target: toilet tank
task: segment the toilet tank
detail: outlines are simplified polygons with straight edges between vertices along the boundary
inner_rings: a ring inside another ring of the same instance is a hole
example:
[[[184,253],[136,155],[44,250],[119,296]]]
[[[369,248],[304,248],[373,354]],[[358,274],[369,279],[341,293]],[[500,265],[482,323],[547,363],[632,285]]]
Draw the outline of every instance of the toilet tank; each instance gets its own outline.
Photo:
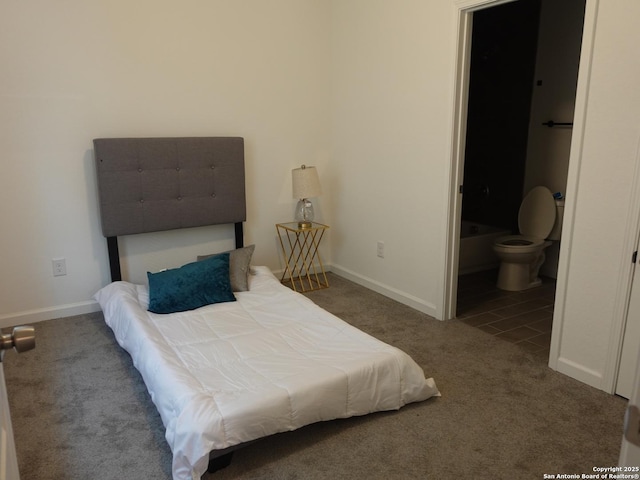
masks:
[[[547,238],[549,240],[553,240],[555,241],[560,240],[561,236],[564,211],[564,199],[555,199],[556,207],[556,216],[554,225],[551,232]]]

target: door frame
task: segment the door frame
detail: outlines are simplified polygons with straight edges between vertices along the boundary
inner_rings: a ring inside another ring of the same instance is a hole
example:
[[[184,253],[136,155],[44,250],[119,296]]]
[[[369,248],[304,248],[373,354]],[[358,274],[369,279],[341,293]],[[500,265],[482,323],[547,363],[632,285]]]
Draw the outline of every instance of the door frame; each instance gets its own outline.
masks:
[[[635,270],[638,266],[628,258],[628,262],[623,261],[619,276],[616,303],[615,317],[612,326],[612,332],[609,342],[609,356],[604,375],[605,386],[602,388],[611,393],[616,393],[624,345],[624,339],[630,307]],[[640,138],[636,150],[636,159],[632,190],[631,205],[626,223],[627,227],[624,242],[623,251],[628,252],[638,251],[640,247]]]
[[[624,432],[626,433],[627,429],[637,428],[637,424],[634,425],[630,409],[640,407],[640,353],[636,365],[633,385],[626,412],[624,423]],[[623,434],[622,442],[618,464],[620,466],[638,467],[640,456],[640,446],[628,441],[625,434]]]
[[[2,360],[2,352],[0,352],[0,434],[3,438],[0,438],[0,457],[4,461],[0,463],[0,480],[19,480],[19,470],[10,412]]]
[[[454,0],[456,27],[454,77],[453,115],[451,145],[451,162],[449,166],[449,185],[447,202],[447,222],[445,236],[446,247],[443,289],[441,299],[442,307],[437,316],[444,320],[456,318],[457,279],[462,198],[460,191],[463,179],[466,126],[470,69],[470,56],[473,13],[482,9],[496,6],[518,0]],[[584,141],[588,95],[595,35],[598,0],[585,0],[585,15],[576,94],[574,119],[567,184],[567,199],[565,206],[563,225],[563,240],[561,244],[549,363],[552,369],[557,370],[562,340],[562,324],[564,316],[568,274],[570,266],[570,253],[574,231],[575,205],[579,187],[580,166]],[[612,391],[617,371],[617,360],[621,347],[621,339],[618,335],[618,342],[611,354],[615,356],[613,375],[609,375],[608,389]],[[622,331],[623,318],[619,325]]]
[[[445,236],[446,247],[443,289],[441,299],[442,308],[437,313],[437,317],[443,320],[456,318],[457,289],[457,278],[459,258],[460,227],[462,204],[462,196],[461,189],[464,173],[464,162],[466,143],[466,132],[471,56],[473,13],[480,10],[512,2],[518,0],[455,0],[454,4],[456,25],[454,83],[454,97],[451,149],[451,160],[449,172],[449,186],[447,202],[447,220]]]

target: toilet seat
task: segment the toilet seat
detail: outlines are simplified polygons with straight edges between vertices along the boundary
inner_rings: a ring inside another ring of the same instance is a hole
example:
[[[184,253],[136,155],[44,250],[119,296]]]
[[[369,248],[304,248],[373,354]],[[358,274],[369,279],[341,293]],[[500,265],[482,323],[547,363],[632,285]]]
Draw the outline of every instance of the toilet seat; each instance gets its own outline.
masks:
[[[494,245],[504,251],[520,251],[524,252],[532,250],[542,246],[545,242],[545,238],[549,235],[554,226],[556,215],[556,205],[551,191],[547,188],[543,186],[536,186],[524,198],[520,207],[518,217],[518,223],[520,234],[507,236],[496,239]]]
[[[495,243],[499,245],[508,248],[537,247],[544,243],[544,240],[537,238],[529,236],[521,235],[506,235],[508,236],[499,237]]]

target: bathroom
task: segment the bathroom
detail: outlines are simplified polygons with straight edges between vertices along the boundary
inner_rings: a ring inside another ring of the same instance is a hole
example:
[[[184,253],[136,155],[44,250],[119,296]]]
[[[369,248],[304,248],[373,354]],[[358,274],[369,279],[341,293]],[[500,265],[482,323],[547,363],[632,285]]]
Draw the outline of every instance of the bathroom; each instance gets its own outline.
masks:
[[[518,211],[523,198],[533,187],[541,185],[563,197],[566,189],[574,107],[584,14],[585,0],[519,0],[474,12],[464,173],[459,268],[459,275],[496,269],[500,263],[492,249],[494,238],[518,232]],[[541,277],[557,278],[559,246],[557,241],[545,249],[546,259],[540,270]]]

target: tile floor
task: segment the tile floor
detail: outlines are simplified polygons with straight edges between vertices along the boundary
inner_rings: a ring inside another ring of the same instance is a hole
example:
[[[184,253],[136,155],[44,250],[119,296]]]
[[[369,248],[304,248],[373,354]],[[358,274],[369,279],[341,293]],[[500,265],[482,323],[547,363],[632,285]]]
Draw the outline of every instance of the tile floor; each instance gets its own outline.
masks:
[[[457,316],[459,320],[505,340],[518,345],[542,359],[548,359],[551,335],[555,288],[555,279],[543,278],[542,286],[519,292],[509,292],[496,289],[497,269],[460,276],[458,282]]]

